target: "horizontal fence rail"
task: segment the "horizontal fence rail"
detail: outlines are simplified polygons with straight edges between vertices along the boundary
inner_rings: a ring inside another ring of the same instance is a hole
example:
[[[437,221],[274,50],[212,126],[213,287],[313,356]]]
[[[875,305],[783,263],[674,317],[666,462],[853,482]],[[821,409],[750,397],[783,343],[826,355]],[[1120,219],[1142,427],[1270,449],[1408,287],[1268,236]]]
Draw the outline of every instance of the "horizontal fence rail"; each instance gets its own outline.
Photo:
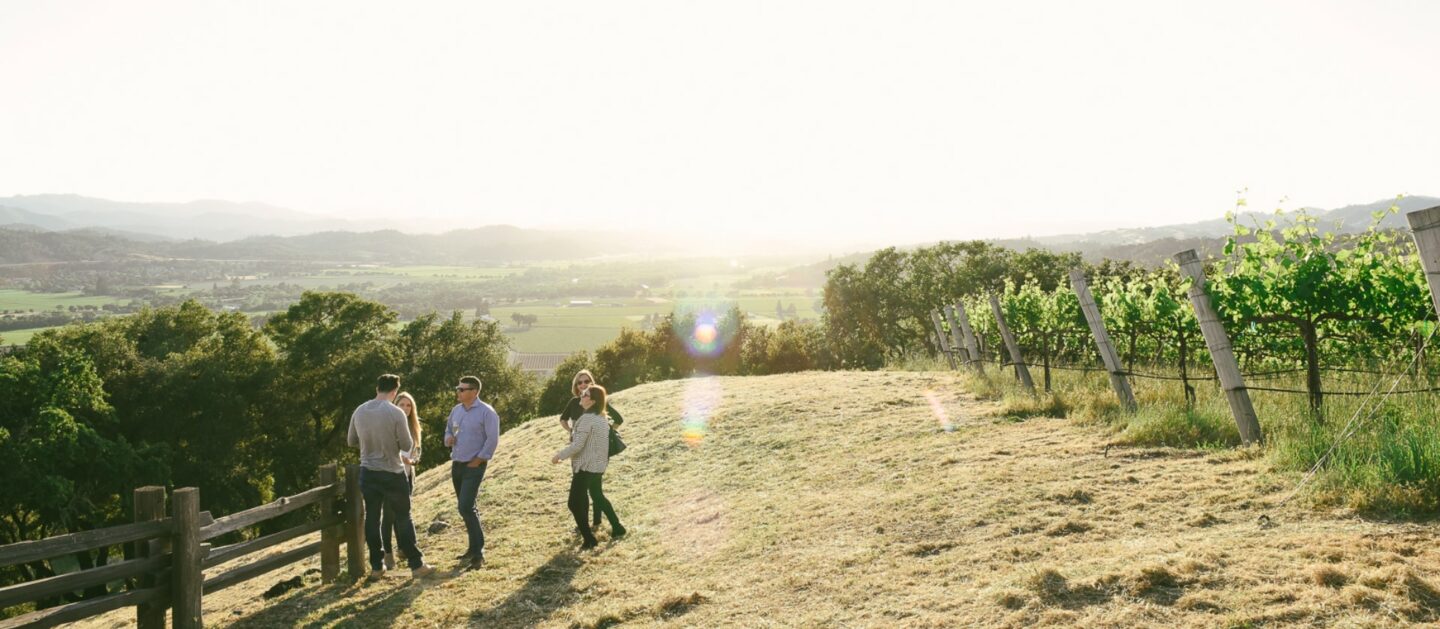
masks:
[[[318,554],[322,556],[322,581],[330,582],[338,578],[338,555],[343,531],[360,531],[363,508],[358,492],[358,466],[349,466],[345,483],[339,480],[335,464],[320,467],[320,485],[257,507],[218,518],[199,510],[199,491],[193,488],[176,489],[167,515],[165,489],[156,486],[135,489],[134,523],[0,546],[0,567],[34,563],[126,544],[134,544],[134,557],[85,569],[0,587],[0,609],[55,599],[83,590],[123,581],[128,589],[44,608],[0,621],[0,629],[58,626],[128,607],[136,607],[136,626],[145,629],[163,628],[168,608],[175,628],[201,626],[201,597],[244,582]],[[319,506],[319,517],[275,533],[216,547],[204,541],[241,531],[312,506]],[[321,538],[242,565],[227,566],[231,562],[319,532]],[[336,500],[344,496],[347,506],[342,513]],[[352,569],[350,579],[360,576]]]

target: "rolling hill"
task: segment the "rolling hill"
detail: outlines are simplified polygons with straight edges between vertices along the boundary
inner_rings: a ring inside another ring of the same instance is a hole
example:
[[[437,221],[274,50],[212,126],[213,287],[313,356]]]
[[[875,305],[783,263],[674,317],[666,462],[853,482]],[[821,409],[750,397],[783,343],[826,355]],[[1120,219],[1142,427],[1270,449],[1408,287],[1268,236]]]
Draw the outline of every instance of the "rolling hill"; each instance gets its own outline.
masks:
[[[427,470],[416,485],[417,523],[443,519],[453,524],[440,534],[421,534],[421,549],[446,571],[438,578],[418,582],[396,574],[376,583],[320,585],[309,575],[305,586],[268,602],[258,594],[278,580],[300,575],[318,559],[206,598],[207,622],[231,627],[452,627],[743,626],[747,627],[1164,626],[1392,626],[1440,622],[1440,534],[1433,526],[1375,522],[1298,505],[1276,506],[1295,480],[1275,475],[1254,450],[1207,451],[1110,447],[1106,431],[1058,420],[1002,421],[960,388],[960,378],[952,373],[850,372],[682,380],[643,385],[616,395],[630,449],[613,462],[606,488],[631,535],[582,553],[564,502],[570,468],[548,462],[565,438],[553,418],[540,418],[506,433],[479,500],[487,532],[487,567],[467,574],[448,570],[464,544],[446,468]],[[117,614],[89,626],[110,626],[127,618]]]

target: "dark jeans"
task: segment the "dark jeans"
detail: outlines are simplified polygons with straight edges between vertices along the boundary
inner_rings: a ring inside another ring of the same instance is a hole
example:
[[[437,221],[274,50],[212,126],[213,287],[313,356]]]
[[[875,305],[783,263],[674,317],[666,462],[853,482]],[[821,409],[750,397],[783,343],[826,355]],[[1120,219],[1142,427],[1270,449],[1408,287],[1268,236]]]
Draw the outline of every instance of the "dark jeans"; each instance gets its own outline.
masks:
[[[383,548],[385,554],[390,554],[394,552],[394,531],[395,527],[394,518],[387,513],[382,513],[381,522],[381,536]],[[405,478],[409,495],[413,497],[414,486],[412,477],[406,473]]]
[[[394,473],[362,468],[360,478],[361,490],[365,507],[365,536],[372,570],[381,570],[383,566],[383,548],[381,538],[380,521],[382,513],[387,511],[393,521],[400,549],[405,553],[410,568],[414,569],[424,565],[423,557],[416,544],[416,536],[410,513],[410,496],[406,476],[402,473]]]
[[[568,505],[586,544],[595,544],[596,540],[590,524],[587,520],[591,499],[593,499],[596,511],[604,514],[610,523],[612,531],[623,529],[613,507],[603,493],[603,474],[582,471],[573,473],[569,494]]]
[[[483,555],[484,535],[476,505],[477,497],[488,463],[482,463],[473,469],[464,462],[452,461],[451,480],[458,498],[458,511],[464,521],[469,539],[467,553],[473,556]]]

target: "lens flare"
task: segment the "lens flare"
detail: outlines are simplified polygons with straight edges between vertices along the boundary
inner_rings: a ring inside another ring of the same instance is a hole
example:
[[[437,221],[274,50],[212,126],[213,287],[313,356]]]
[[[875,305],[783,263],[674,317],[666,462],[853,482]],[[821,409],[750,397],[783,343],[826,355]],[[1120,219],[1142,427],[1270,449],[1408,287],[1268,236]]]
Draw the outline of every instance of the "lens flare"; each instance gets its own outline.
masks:
[[[683,397],[681,412],[681,438],[689,446],[698,447],[708,435],[709,422],[720,405],[723,391],[719,379],[715,377],[702,375],[687,380]]]
[[[923,395],[928,401],[932,413],[938,422],[942,430],[946,432],[953,432],[954,426],[938,397],[933,391],[926,390]]]
[[[702,358],[717,356],[723,352],[729,340],[726,334],[720,325],[719,319],[713,310],[701,310],[696,314],[693,328],[686,330],[677,330],[677,334],[681,335],[687,350],[693,356]]]

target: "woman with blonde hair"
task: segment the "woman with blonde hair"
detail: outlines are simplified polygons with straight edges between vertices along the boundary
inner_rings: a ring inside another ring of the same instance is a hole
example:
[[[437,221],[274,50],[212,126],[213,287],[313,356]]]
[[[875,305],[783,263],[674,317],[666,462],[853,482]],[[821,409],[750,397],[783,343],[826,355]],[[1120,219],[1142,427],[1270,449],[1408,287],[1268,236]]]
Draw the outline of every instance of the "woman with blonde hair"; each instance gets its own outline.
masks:
[[[593,384],[599,385],[592,372],[587,369],[582,369],[576,373],[572,379],[572,397],[561,412],[559,416],[560,425],[569,433],[573,431],[573,424],[585,413],[580,403],[580,394]],[[606,412],[612,426],[617,428],[624,423],[624,419],[613,405],[606,405]],[[602,512],[598,507],[600,500],[592,494],[591,499],[597,506],[593,515],[592,527],[599,527],[602,517]]]
[[[606,516],[611,526],[611,539],[617,539],[626,535],[626,529],[621,525],[613,507],[603,493],[603,475],[608,465],[610,424],[607,419],[606,392],[603,387],[593,384],[580,393],[579,402],[584,412],[573,424],[571,444],[554,455],[552,463],[572,458],[572,479],[567,503],[583,539],[582,550],[594,548],[598,544],[588,520],[589,496],[594,498],[595,508]]]
[[[406,415],[410,434],[414,445],[410,452],[401,452],[400,457],[405,469],[405,475],[412,497],[416,473],[415,468],[419,461],[421,454],[421,425],[415,400],[409,392],[400,392],[396,398],[395,403]],[[395,568],[394,545],[394,523],[386,513],[381,513],[381,522],[382,540],[384,552],[384,565],[387,570]]]

